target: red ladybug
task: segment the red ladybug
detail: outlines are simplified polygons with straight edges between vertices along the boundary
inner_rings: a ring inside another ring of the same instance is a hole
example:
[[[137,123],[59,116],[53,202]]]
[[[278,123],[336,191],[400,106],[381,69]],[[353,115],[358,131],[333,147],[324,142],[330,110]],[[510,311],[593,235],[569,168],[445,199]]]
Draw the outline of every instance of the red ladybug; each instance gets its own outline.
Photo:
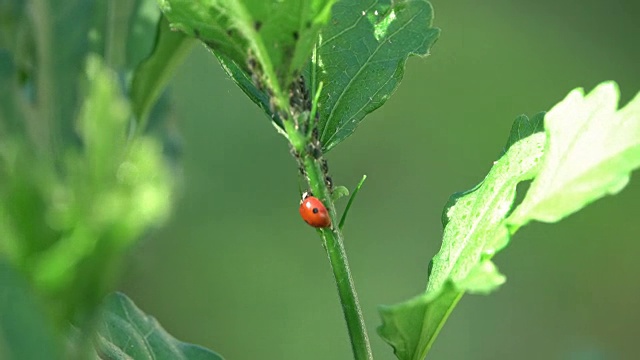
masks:
[[[305,222],[311,226],[318,228],[325,228],[331,226],[331,221],[330,217],[326,208],[319,199],[305,192],[303,196],[299,210],[301,216]]]

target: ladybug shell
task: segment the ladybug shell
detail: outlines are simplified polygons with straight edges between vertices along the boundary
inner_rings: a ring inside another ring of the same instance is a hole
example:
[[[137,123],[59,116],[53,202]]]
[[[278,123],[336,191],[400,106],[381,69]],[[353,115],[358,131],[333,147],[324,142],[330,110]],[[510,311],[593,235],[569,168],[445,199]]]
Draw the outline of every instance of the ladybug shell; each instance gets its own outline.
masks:
[[[331,226],[331,221],[330,217],[326,208],[319,199],[313,196],[305,196],[300,206],[299,211],[304,221],[311,226],[318,228],[323,228]]]

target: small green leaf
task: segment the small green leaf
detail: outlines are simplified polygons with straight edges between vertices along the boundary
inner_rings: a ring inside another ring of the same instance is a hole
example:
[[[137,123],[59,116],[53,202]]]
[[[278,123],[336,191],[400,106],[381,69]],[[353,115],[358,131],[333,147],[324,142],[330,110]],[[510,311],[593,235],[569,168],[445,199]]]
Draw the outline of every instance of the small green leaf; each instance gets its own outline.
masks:
[[[174,27],[202,40],[217,54],[222,54],[227,60],[232,62],[246,74],[251,74],[255,69],[251,69],[250,63],[255,60],[261,70],[262,80],[272,90],[277,101],[288,98],[289,86],[307,63],[321,27],[329,20],[331,6],[337,0],[307,0],[303,1],[291,0],[280,1],[274,0],[232,0],[228,1],[206,0],[196,2],[189,0],[159,0],[161,8]],[[285,107],[289,104],[279,104]]]
[[[126,39],[126,61],[125,69],[130,70],[137,68],[142,61],[150,55],[157,46],[160,29],[158,25],[161,17],[161,13],[156,0],[134,0],[132,4],[133,8],[128,22],[129,26],[128,33]]]
[[[532,134],[544,131],[544,122],[545,112],[541,112],[529,118],[525,115],[521,115],[517,117],[512,126],[509,138],[505,147],[505,152],[516,142],[527,137]]]
[[[411,55],[426,56],[440,34],[440,30],[432,27],[433,9],[427,0],[401,0],[392,2],[388,0],[368,0],[366,1],[341,1],[334,6],[331,23],[322,30],[317,57],[310,71],[312,89],[322,80],[325,86],[320,98],[319,121],[320,140],[326,152],[331,149],[350,135],[365,116],[384,104],[398,86],[403,76],[406,60]]]
[[[349,190],[344,186],[339,185],[341,186],[335,186],[331,195],[332,201],[334,202],[339,199],[341,198],[349,195]]]
[[[153,51],[146,60],[141,63],[135,71],[132,86],[131,94],[133,110],[135,115],[139,122],[139,131],[143,131],[152,106],[158,98],[174,71],[191,49],[194,42],[183,34],[183,33],[171,30],[165,17],[163,15],[157,26],[157,35]]]
[[[617,85],[612,82],[605,82],[596,87],[591,93],[585,95],[584,90],[580,88],[571,92],[546,115],[545,124],[548,140],[543,163],[539,174],[532,183],[526,197],[508,221],[515,226],[521,226],[532,220],[555,222],[579,210],[588,204],[608,194],[616,194],[628,183],[631,171],[640,166],[640,93],[623,108],[618,111],[619,91]]]
[[[424,360],[432,344],[448,316],[464,293],[456,289],[451,283],[447,283],[440,293],[422,294],[407,301],[393,306],[379,306],[379,312],[383,323],[378,329],[378,334],[393,347],[397,358],[401,359]]]
[[[11,360],[34,359],[62,359],[61,352],[60,339],[55,337],[52,324],[48,322],[48,318],[44,310],[36,300],[22,277],[4,262],[0,258],[0,308],[0,359]]]
[[[339,223],[339,229],[343,228],[350,209],[354,201],[356,196],[362,187],[368,176],[364,175],[354,190],[351,196],[348,201],[343,214]]]
[[[121,293],[115,293],[108,296],[105,301],[101,312],[100,327],[94,341],[94,346],[100,358],[117,360],[134,359],[144,359],[169,360],[178,359],[201,360],[223,360],[221,356],[212,351],[200,346],[179,341],[166,332],[155,319],[141,311],[131,300]]]

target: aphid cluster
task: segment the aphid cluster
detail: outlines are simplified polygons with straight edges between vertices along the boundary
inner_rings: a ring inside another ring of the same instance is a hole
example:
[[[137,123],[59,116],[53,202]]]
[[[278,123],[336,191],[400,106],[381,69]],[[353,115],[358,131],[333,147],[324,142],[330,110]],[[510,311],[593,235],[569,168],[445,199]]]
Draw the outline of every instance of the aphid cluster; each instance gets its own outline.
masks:
[[[331,178],[328,174],[329,171],[327,161],[323,158],[322,145],[319,139],[318,124],[318,111],[313,119],[310,118],[312,102],[310,94],[303,77],[299,76],[297,80],[292,84],[290,92],[290,106],[292,110],[296,128],[306,135],[308,138],[306,153],[310,154],[315,160],[319,162],[325,178],[325,183],[331,192],[333,188],[333,182]],[[295,157],[299,160],[301,173],[305,175],[300,159],[299,155]],[[298,123],[299,119],[302,119],[302,123]]]
[[[259,62],[250,49],[246,59],[246,68],[253,84],[257,90],[265,94],[269,100],[268,109],[273,121],[280,125],[285,121],[293,121],[295,129],[307,138],[307,144],[304,153],[310,156],[319,164],[322,171],[325,183],[329,190],[333,192],[333,182],[330,176],[327,161],[323,158],[322,145],[319,140],[318,125],[318,111],[311,119],[312,103],[311,94],[302,75],[296,76],[289,89],[289,110],[287,114],[279,106],[273,92],[264,79],[264,72]],[[326,208],[321,201],[310,194],[305,192],[301,201],[300,214],[309,225],[316,227],[331,227],[331,220]],[[202,39],[200,29],[193,29],[194,36],[205,42],[207,46],[215,50],[221,47],[219,43],[210,39]],[[292,147],[291,150],[298,163],[300,173],[309,180],[303,165],[302,154]],[[256,32],[260,32],[263,26],[262,21],[255,21],[253,27]],[[226,34],[230,39],[236,35],[233,29],[228,29]],[[292,34],[294,40],[298,40],[301,34],[295,30]],[[308,21],[304,24],[308,29],[312,22]],[[293,52],[293,48],[288,50]]]
[[[309,89],[306,85],[304,77],[300,75],[291,85],[289,91],[289,114],[284,114],[282,110],[278,107],[272,92],[264,82],[263,73],[259,63],[253,56],[248,56],[247,65],[253,82],[257,89],[266,93],[269,98],[269,110],[274,117],[283,121],[293,121],[295,129],[308,138],[304,153],[309,155],[319,164],[322,171],[325,183],[329,190],[333,192],[333,182],[330,176],[327,161],[323,158],[322,145],[319,139],[318,124],[318,113],[311,119],[312,101]],[[305,192],[301,201],[300,212],[303,219],[310,225],[316,227],[331,227],[331,221],[326,208],[319,199],[318,199]],[[303,163],[302,154],[292,147],[291,151],[298,163],[300,173],[308,179]]]

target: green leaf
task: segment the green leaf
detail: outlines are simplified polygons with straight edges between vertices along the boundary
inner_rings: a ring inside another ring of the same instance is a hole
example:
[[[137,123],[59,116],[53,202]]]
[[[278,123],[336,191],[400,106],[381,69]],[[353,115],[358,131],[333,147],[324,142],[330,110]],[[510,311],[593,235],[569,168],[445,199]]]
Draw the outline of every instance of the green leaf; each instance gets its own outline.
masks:
[[[155,319],[141,311],[131,300],[121,293],[115,293],[108,296],[104,303],[100,318],[101,325],[94,341],[95,348],[100,357],[104,359],[144,359],[169,360],[178,359],[201,360],[223,360],[221,356],[203,347],[179,341],[166,332]]]
[[[461,280],[456,284],[458,288],[473,294],[488,294],[496,289],[506,281],[506,277],[500,273],[494,263],[490,260],[482,260],[481,262],[475,265],[463,280]]]
[[[39,122],[43,127],[42,131],[50,136],[47,140],[52,141],[52,147],[58,156],[62,154],[65,141],[75,138],[73,122],[78,107],[78,80],[82,77],[84,62],[89,45],[89,40],[87,35],[90,31],[92,18],[86,15],[92,13],[94,3],[87,1],[79,0],[32,1],[30,15],[36,44],[42,45],[34,59],[34,74],[30,74],[30,80],[35,82],[39,96],[37,101]]]
[[[496,161],[483,182],[473,190],[461,196],[457,194],[453,196],[449,206],[444,210],[447,221],[444,231],[442,247],[433,259],[433,265],[427,288],[428,293],[437,293],[449,279],[456,285],[466,279],[480,262],[491,257],[509,242],[509,232],[504,223],[504,218],[508,215],[514,200],[518,183],[533,178],[537,172],[545,141],[544,133],[536,133],[513,144],[502,158]]]
[[[11,222],[0,222],[0,235],[11,234],[22,244],[37,242],[35,246],[7,250],[24,263],[36,288],[51,299],[53,313],[59,325],[90,314],[112,287],[118,266],[125,253],[149,228],[162,222],[168,216],[173,186],[169,169],[163,158],[162,148],[158,141],[148,136],[128,136],[131,114],[129,104],[121,92],[116,74],[104,65],[100,58],[92,55],[87,62],[85,93],[86,97],[80,110],[77,129],[83,147],[67,147],[61,168],[50,172],[38,171],[44,162],[18,162],[28,164],[29,168],[15,173],[13,188],[1,189],[3,197],[0,207],[0,217],[5,213],[11,216]],[[12,206],[4,210],[5,203]],[[28,199],[17,197],[29,195]]]
[[[334,187],[332,192],[331,195],[331,200],[334,202],[341,198],[349,195],[349,189],[344,186],[340,185]]]
[[[156,0],[134,0],[132,3],[133,8],[128,22],[129,26],[128,33],[126,39],[126,57],[125,68],[131,70],[137,68],[141,62],[150,56],[150,55],[157,46],[159,29],[158,24],[161,18],[161,13]]]
[[[48,322],[46,314],[29,289],[25,280],[2,260],[0,259],[0,306],[0,359],[9,360],[36,359],[62,359],[60,340],[54,334],[52,324]]]
[[[325,86],[320,97],[319,122],[320,139],[326,152],[352,134],[364,117],[384,104],[398,86],[403,76],[406,60],[411,55],[427,56],[440,33],[439,29],[432,27],[433,9],[427,0],[401,0],[392,2],[388,0],[368,0],[366,1],[341,1],[334,6],[331,23],[323,29],[317,56],[310,72],[311,81],[313,90],[321,80]]]
[[[139,3],[135,0],[114,0],[106,1],[100,0],[95,2],[103,6],[104,11],[99,13],[104,19],[105,24],[103,37],[105,41],[104,48],[100,53],[104,59],[106,65],[114,69],[127,68],[129,37],[131,32],[132,20],[136,19]]]
[[[572,91],[546,115],[545,125],[548,138],[547,147],[540,173],[532,183],[526,197],[508,221],[515,226],[521,226],[532,220],[555,222],[579,210],[588,204],[606,195],[618,193],[628,183],[631,171],[640,166],[640,93],[622,109],[618,110],[619,92],[617,85],[612,82],[605,82],[596,87],[592,92],[586,95],[581,88]]]
[[[444,231],[442,247],[432,261],[427,289],[424,294],[406,302],[387,308],[381,312],[384,322],[379,331],[385,340],[393,346],[399,359],[423,359],[454,306],[464,292],[489,293],[504,283],[505,279],[490,260],[495,253],[505,247],[510,239],[510,230],[505,224],[505,219],[512,207],[518,183],[533,178],[537,172],[545,141],[545,133],[525,131],[518,133],[526,137],[522,140],[517,132],[510,137],[511,145],[503,156],[497,160],[482,183],[467,192],[452,195],[444,211],[443,217]],[[528,123],[528,119],[519,116],[514,127]],[[409,320],[411,314],[423,315]]]
[[[444,323],[443,319],[447,318],[463,294],[449,282],[440,293],[423,294],[400,304],[389,306],[379,306],[379,312],[383,323],[378,329],[378,334],[394,348],[397,359],[408,359],[423,360]]]
[[[159,0],[161,8],[174,27],[202,40],[215,52],[222,55],[247,74],[257,71],[261,73],[263,81],[273,92],[276,99],[283,108],[287,105],[289,86],[307,63],[321,27],[329,20],[330,10],[335,0],[280,1],[276,0],[204,0],[195,2],[190,0]],[[257,62],[261,71],[250,67],[253,58]]]
[[[527,137],[532,134],[544,131],[544,122],[545,112],[541,112],[529,118],[525,115],[521,115],[517,117],[512,126],[509,138],[505,147],[505,152],[516,142]]]
[[[91,31],[88,35],[89,41],[89,53],[99,54],[105,59],[105,63],[110,67],[128,75],[152,50],[157,25],[160,15],[160,11],[155,0],[91,0]]]
[[[451,196],[443,218],[445,226],[443,245],[433,260],[426,292],[422,296],[380,311],[384,321],[379,333],[394,347],[399,359],[423,359],[455,303],[464,292],[489,293],[506,281],[490,259],[509,242],[510,237],[522,226],[531,220],[556,221],[580,209],[589,203],[605,195],[619,192],[629,180],[630,172],[640,166],[640,94],[622,109],[617,110],[618,88],[613,82],[605,82],[585,96],[583,89],[576,89],[544,116],[545,133],[539,132],[543,113],[529,120],[520,116],[514,124],[505,155],[497,161],[483,182],[472,190]],[[518,182],[535,177],[522,203],[509,215]]]
[[[354,201],[356,196],[362,187],[368,176],[364,175],[354,190],[350,198],[349,199],[339,223],[339,229],[342,229],[343,227],[350,209]],[[347,190],[347,194],[348,196],[348,192]]]
[[[283,129],[282,119],[278,115],[272,111],[269,97],[265,92],[258,89],[248,74],[234,62],[223,54],[214,52],[215,56],[217,57],[223,68],[227,73],[248,97],[266,113],[271,119],[274,125],[279,129]]]
[[[157,36],[153,51],[149,56],[135,71],[132,86],[131,94],[133,110],[135,115],[139,122],[139,130],[143,132],[151,108],[158,98],[174,71],[191,49],[194,42],[190,39],[186,37],[183,33],[171,30],[165,17],[163,16],[157,26]]]

